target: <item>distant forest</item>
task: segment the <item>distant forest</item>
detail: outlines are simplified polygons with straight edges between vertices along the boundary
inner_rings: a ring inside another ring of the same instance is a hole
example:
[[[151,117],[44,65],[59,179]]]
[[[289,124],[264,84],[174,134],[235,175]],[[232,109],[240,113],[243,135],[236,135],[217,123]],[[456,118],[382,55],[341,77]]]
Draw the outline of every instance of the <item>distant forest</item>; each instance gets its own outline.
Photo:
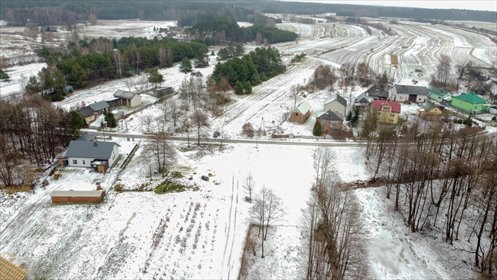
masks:
[[[359,17],[395,17],[419,20],[427,19],[438,20],[467,20],[493,22],[497,22],[497,13],[489,11],[408,8],[364,6],[341,4],[302,3],[257,0],[237,0],[229,1],[215,0],[211,1],[205,0],[186,1],[174,0],[90,0],[2,0],[2,11],[1,18],[13,25],[25,25],[27,18],[40,25],[68,24],[83,20],[88,20],[91,15],[99,19],[133,19],[138,18],[144,20],[174,20],[201,12],[210,11],[227,11],[234,15],[238,21],[249,21],[251,15],[257,12],[305,14],[334,13],[338,16]]]

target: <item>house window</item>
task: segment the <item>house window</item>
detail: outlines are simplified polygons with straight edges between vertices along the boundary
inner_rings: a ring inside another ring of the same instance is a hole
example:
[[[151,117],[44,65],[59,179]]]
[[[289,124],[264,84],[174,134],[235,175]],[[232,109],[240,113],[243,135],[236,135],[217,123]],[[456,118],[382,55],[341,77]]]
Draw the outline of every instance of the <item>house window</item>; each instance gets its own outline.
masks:
[[[390,117],[394,117],[395,115],[394,114],[390,114]]]
[[[73,164],[77,164],[77,160],[73,160]]]
[[[83,161],[82,159],[82,164],[85,165],[86,164],[84,159]]]

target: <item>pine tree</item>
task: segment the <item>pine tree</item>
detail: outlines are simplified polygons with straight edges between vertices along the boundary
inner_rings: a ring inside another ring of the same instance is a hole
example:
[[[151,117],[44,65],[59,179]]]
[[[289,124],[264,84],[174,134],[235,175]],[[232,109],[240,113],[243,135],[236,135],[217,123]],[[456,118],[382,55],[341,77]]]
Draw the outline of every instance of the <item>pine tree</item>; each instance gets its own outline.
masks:
[[[234,90],[235,94],[243,94],[244,92],[244,86],[242,82],[241,81],[237,81],[234,87]]]
[[[351,109],[347,114],[346,119],[346,121],[351,121],[351,120],[353,116]]]
[[[106,122],[108,127],[113,128],[117,127],[117,122],[115,118],[113,113],[111,112],[106,112],[105,115],[105,122]]]
[[[322,128],[319,120],[316,120],[315,125],[314,123],[313,134],[315,136],[321,136],[322,134]]]
[[[184,57],[181,62],[180,69],[181,72],[186,73],[192,71],[192,66],[190,60],[186,57]]]

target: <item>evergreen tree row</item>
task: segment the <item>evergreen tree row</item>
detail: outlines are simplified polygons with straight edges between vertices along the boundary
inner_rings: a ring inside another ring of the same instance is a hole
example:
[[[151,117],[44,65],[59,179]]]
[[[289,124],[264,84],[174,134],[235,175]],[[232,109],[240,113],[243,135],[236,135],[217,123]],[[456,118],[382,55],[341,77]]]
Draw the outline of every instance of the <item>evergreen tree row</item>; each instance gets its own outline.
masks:
[[[230,85],[235,89],[235,93],[240,94],[244,93],[246,94],[251,93],[252,86],[259,84],[263,81],[267,80],[285,71],[285,67],[282,63],[280,55],[277,49],[269,47],[270,48],[258,48],[255,50],[240,58],[233,58],[223,63],[218,63],[215,68],[211,78],[219,85],[222,79],[227,79]]]
[[[88,41],[73,42],[68,49],[62,51],[44,48],[37,53],[47,61],[48,66],[40,71],[37,77],[30,77],[26,90],[30,93],[43,92],[44,96],[54,101],[63,99],[69,85],[71,89],[76,89],[104,81],[129,76],[153,67],[168,67],[184,58],[203,60],[208,50],[204,44],[196,42],[181,42],[171,39],[157,39],[133,38],[129,37],[116,40],[110,40],[101,38]]]
[[[255,41],[258,43],[267,43],[271,44],[276,43],[295,40],[299,37],[296,33],[275,28],[275,24],[276,20],[262,15],[255,16],[252,20],[254,22],[253,26],[247,27],[240,27],[237,22],[234,16],[229,14],[202,13],[194,17],[190,16],[182,18],[178,21],[178,26],[191,26],[187,31],[197,39],[209,45],[239,42],[248,42]]]

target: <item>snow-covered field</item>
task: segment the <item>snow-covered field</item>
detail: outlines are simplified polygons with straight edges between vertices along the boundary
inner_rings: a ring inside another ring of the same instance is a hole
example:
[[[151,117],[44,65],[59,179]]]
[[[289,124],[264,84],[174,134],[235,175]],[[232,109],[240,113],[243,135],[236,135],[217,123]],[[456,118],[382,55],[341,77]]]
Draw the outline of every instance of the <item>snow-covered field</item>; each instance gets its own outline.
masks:
[[[147,191],[109,192],[103,204],[51,206],[49,192],[55,189],[68,188],[81,180],[91,184],[100,179],[108,190],[117,179],[128,191],[150,181],[147,175],[150,159],[146,154],[142,143],[131,163],[121,172],[116,168],[104,175],[77,170],[67,169],[57,181],[50,179],[47,188],[37,188],[35,192],[12,195],[0,194],[0,253],[18,264],[27,264],[31,277],[82,279],[223,278],[237,278],[249,220],[249,204],[244,201],[243,181],[250,171],[255,181],[257,190],[265,186],[274,190],[283,200],[286,214],[270,237],[267,257],[263,260],[254,257],[249,273],[250,279],[277,278],[287,271],[286,278],[303,278],[302,259],[294,255],[300,236],[301,211],[306,205],[314,175],[312,155],[315,147],[254,144],[230,144],[221,151],[216,146],[192,151],[179,151],[174,169],[183,173],[190,183],[199,186],[199,190],[160,195]],[[409,84],[415,79],[425,84],[430,78],[441,54],[449,54],[456,64],[471,61],[477,65],[489,66],[497,60],[497,47],[484,36],[444,26],[404,22],[397,24],[384,23],[399,35],[386,36],[374,28],[371,36],[362,27],[337,23],[307,24],[284,22],[278,28],[295,31],[301,36],[298,42],[288,42],[275,45],[283,54],[283,59],[286,63],[296,54],[304,52],[308,55],[304,62],[288,68],[285,73],[254,87],[252,95],[233,97],[233,101],[224,108],[221,116],[212,119],[208,132],[220,131],[223,136],[240,137],[242,125],[248,122],[267,131],[311,136],[315,113],[321,110],[323,100],[338,93],[350,100],[362,92],[365,88],[301,93],[297,98],[297,103],[305,101],[311,104],[313,116],[303,125],[289,123],[285,117],[293,105],[292,87],[308,82],[315,68],[322,63],[337,68],[346,63],[366,62],[378,73],[385,72],[399,82]],[[409,234],[400,216],[391,214],[390,205],[383,200],[381,190],[365,189],[354,191],[360,206],[371,276],[376,279],[391,278],[455,278],[463,275],[471,277],[467,264],[453,271],[442,254],[450,254],[450,247],[435,247],[422,236]],[[56,105],[67,110],[96,101],[110,99],[117,89],[139,89],[148,86],[143,75],[109,82],[94,87],[77,91]],[[155,27],[174,26],[173,22],[113,21],[98,21],[98,26],[80,26],[81,37],[153,36]],[[336,155],[335,166],[342,182],[370,179],[364,162],[363,147],[332,147]],[[37,63],[7,68],[11,81],[0,81],[0,96],[16,95],[25,78],[36,74],[45,64]],[[127,131],[135,133],[144,133],[143,119],[150,115],[157,119],[161,112],[159,103],[127,119]],[[183,80],[191,78],[176,66],[159,70],[164,76],[163,86],[172,86],[177,92]],[[204,80],[212,73],[217,58],[211,55],[209,67],[200,69]],[[119,139],[124,157],[137,142]],[[404,116],[417,115],[418,105],[402,106]],[[391,65],[390,54],[399,56],[399,66]],[[145,102],[152,103],[157,99],[144,95]],[[208,182],[201,180],[199,176],[212,174]],[[176,148],[184,148],[184,144],[175,143]]]

